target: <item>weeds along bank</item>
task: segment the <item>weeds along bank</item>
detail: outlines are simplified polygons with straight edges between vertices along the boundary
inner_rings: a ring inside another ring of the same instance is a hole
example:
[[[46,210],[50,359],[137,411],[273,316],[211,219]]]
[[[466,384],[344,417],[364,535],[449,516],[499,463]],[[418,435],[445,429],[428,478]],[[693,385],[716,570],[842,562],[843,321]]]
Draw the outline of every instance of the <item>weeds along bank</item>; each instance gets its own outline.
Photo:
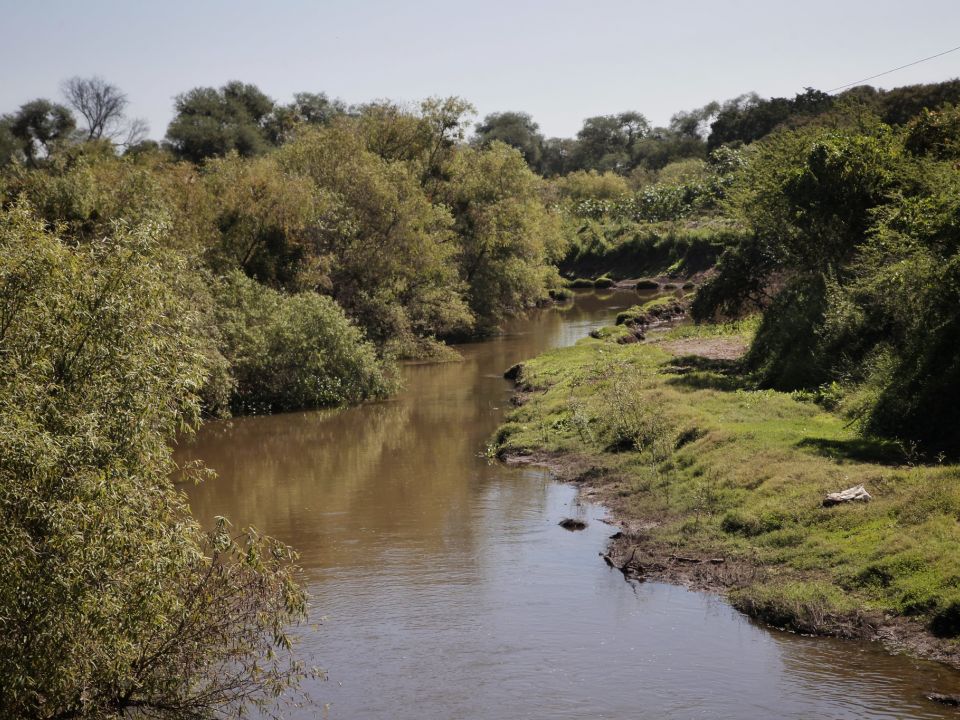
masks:
[[[511,461],[544,463],[564,478],[595,489],[625,529],[611,547],[609,561],[633,576],[678,580],[730,592],[734,604],[757,618],[798,631],[856,636],[925,637],[929,642],[911,644],[915,650],[960,663],[960,594],[958,590],[960,527],[960,468],[951,464],[919,464],[894,443],[863,437],[839,414],[816,404],[808,394],[759,389],[737,359],[756,332],[757,321],[706,327],[683,326],[639,343],[620,343],[631,331],[621,325],[524,363],[518,379],[517,405],[497,433],[490,451]],[[863,483],[873,500],[824,508],[824,496]]]

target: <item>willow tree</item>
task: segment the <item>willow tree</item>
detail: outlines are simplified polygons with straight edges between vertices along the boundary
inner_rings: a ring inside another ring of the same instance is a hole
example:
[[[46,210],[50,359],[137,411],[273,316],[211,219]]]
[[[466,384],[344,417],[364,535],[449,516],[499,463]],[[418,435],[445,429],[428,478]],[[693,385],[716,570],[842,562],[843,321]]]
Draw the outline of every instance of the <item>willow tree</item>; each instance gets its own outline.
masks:
[[[461,296],[462,287],[455,263],[456,248],[447,209],[431,202],[420,183],[419,164],[411,161],[387,159],[367,149],[364,125],[349,119],[334,121],[329,127],[306,131],[278,151],[278,162],[289,174],[311,179],[326,200],[324,219],[311,228],[313,247],[327,273],[326,283],[333,298],[366,330],[370,338],[381,346],[392,344],[400,353],[410,353],[420,338],[443,335],[471,326],[473,319]]]
[[[115,717],[133,712],[149,717],[196,718],[273,702],[307,673],[293,657],[285,628],[305,615],[305,596],[294,580],[293,551],[252,531],[233,533],[222,519],[208,535],[190,516],[184,496],[173,487],[170,444],[175,433],[190,430],[200,413],[198,395],[206,370],[203,349],[192,336],[191,309],[174,290],[173,276],[189,272],[184,262],[157,247],[165,227],[149,221],[135,227],[118,226],[109,238],[80,245],[60,241],[22,205],[0,214],[0,478],[0,716],[42,720]]]
[[[482,329],[489,329],[505,316],[533,305],[544,297],[549,286],[559,282],[553,262],[557,260],[564,246],[558,217],[546,209],[541,199],[541,181],[530,169],[518,151],[496,140],[488,149],[463,148],[457,153],[450,165],[450,179],[442,187],[442,196],[454,215],[460,274],[467,286],[468,301]]]

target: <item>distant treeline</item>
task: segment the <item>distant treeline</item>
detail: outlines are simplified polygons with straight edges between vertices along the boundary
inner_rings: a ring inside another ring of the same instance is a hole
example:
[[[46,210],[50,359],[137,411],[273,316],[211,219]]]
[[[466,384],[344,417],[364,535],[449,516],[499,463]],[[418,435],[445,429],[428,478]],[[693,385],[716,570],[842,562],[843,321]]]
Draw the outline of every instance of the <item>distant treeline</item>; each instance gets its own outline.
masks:
[[[689,158],[704,159],[718,147],[753,143],[779,128],[801,126],[838,110],[847,109],[870,113],[889,125],[902,125],[924,109],[960,102],[960,79],[884,90],[862,85],[834,95],[810,88],[794,97],[762,98],[754,92],[674,114],[666,127],[655,127],[638,110],[587,118],[575,138],[544,137],[531,114],[520,111],[494,112],[475,125],[470,143],[485,146],[496,139],[519,150],[532,169],[547,178],[579,170],[620,173],[658,171],[672,162]],[[195,88],[175,98],[175,114],[162,143],[145,139],[147,128],[143,120],[130,120],[125,117],[126,99],[122,92],[99,78],[75,78],[64,84],[65,105],[43,99],[27,103],[14,113],[0,117],[0,164],[15,158],[32,162],[63,142],[109,138],[130,152],[142,152],[163,147],[179,159],[199,162],[235,151],[242,157],[256,156],[284,143],[305,125],[324,126],[337,117],[362,117],[379,103],[351,105],[322,93],[298,92],[291,103],[277,103],[254,85],[233,81],[220,88]]]
[[[757,230],[742,198],[761,191],[757,171],[769,151],[797,133],[816,138],[840,131],[869,135],[879,127],[913,126],[926,108],[950,107],[960,96],[960,80],[881,91],[862,85],[835,96],[809,89],[793,98],[762,99],[753,94],[675,114],[667,128],[653,128],[639,111],[587,118],[575,139],[544,138],[529,115],[513,111],[488,115],[469,136],[473,107],[459,98],[432,99],[411,107],[385,102],[350,105],[320,93],[297,93],[289,104],[277,103],[253,85],[233,81],[220,88],[195,88],[175,98],[175,115],[161,144],[144,138],[145,124],[128,118],[126,95],[101,78],[74,78],[63,84],[64,104],[39,98],[0,118],[0,202],[5,212],[27,212],[73,248],[115,234],[118,227],[151,226],[163,251],[189,260],[191,273],[178,283],[202,317],[195,323],[210,367],[202,393],[208,412],[274,410],[353,402],[391,391],[394,359],[442,354],[442,341],[489,333],[503,317],[543,301],[561,282],[555,267],[575,268],[579,258],[598,268],[606,255],[623,258],[623,249],[668,240],[703,259],[730,250],[722,268],[731,268],[733,248]],[[745,277],[724,285],[738,297],[748,292],[759,303],[770,294],[769,281]],[[726,269],[701,297],[698,306],[732,307],[719,288]],[[840,207],[831,212],[852,214],[863,209]],[[767,267],[754,257],[751,270]]]

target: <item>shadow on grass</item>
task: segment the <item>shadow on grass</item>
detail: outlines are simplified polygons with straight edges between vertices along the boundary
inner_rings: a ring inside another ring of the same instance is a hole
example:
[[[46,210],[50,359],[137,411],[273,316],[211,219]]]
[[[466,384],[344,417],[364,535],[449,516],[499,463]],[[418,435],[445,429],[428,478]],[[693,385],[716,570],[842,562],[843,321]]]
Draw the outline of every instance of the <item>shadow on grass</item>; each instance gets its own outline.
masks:
[[[745,374],[740,361],[708,358],[696,355],[677,356],[661,366],[660,373],[671,377],[665,381],[670,385],[700,390],[707,389],[732,392],[741,389],[751,389],[753,385],[749,377]]]
[[[796,443],[797,448],[811,450],[816,453],[835,460],[843,460],[874,463],[885,465],[900,465],[904,463],[904,457],[902,449],[892,442],[887,440],[872,438],[831,439],[823,438],[805,438]]]

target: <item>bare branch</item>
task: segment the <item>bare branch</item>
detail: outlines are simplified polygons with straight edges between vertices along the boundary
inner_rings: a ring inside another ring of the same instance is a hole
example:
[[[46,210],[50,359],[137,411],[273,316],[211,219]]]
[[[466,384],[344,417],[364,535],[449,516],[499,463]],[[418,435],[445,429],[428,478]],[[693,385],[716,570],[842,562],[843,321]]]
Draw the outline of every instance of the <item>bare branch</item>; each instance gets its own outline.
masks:
[[[109,83],[100,77],[83,78],[74,77],[64,82],[62,90],[67,101],[87,122],[87,140],[93,140],[102,138],[113,139],[123,132],[121,128],[128,102],[127,96],[116,86]]]
[[[128,148],[138,144],[147,138],[149,131],[149,126],[146,120],[142,118],[134,118],[127,123],[126,128],[126,136],[121,145]]]

